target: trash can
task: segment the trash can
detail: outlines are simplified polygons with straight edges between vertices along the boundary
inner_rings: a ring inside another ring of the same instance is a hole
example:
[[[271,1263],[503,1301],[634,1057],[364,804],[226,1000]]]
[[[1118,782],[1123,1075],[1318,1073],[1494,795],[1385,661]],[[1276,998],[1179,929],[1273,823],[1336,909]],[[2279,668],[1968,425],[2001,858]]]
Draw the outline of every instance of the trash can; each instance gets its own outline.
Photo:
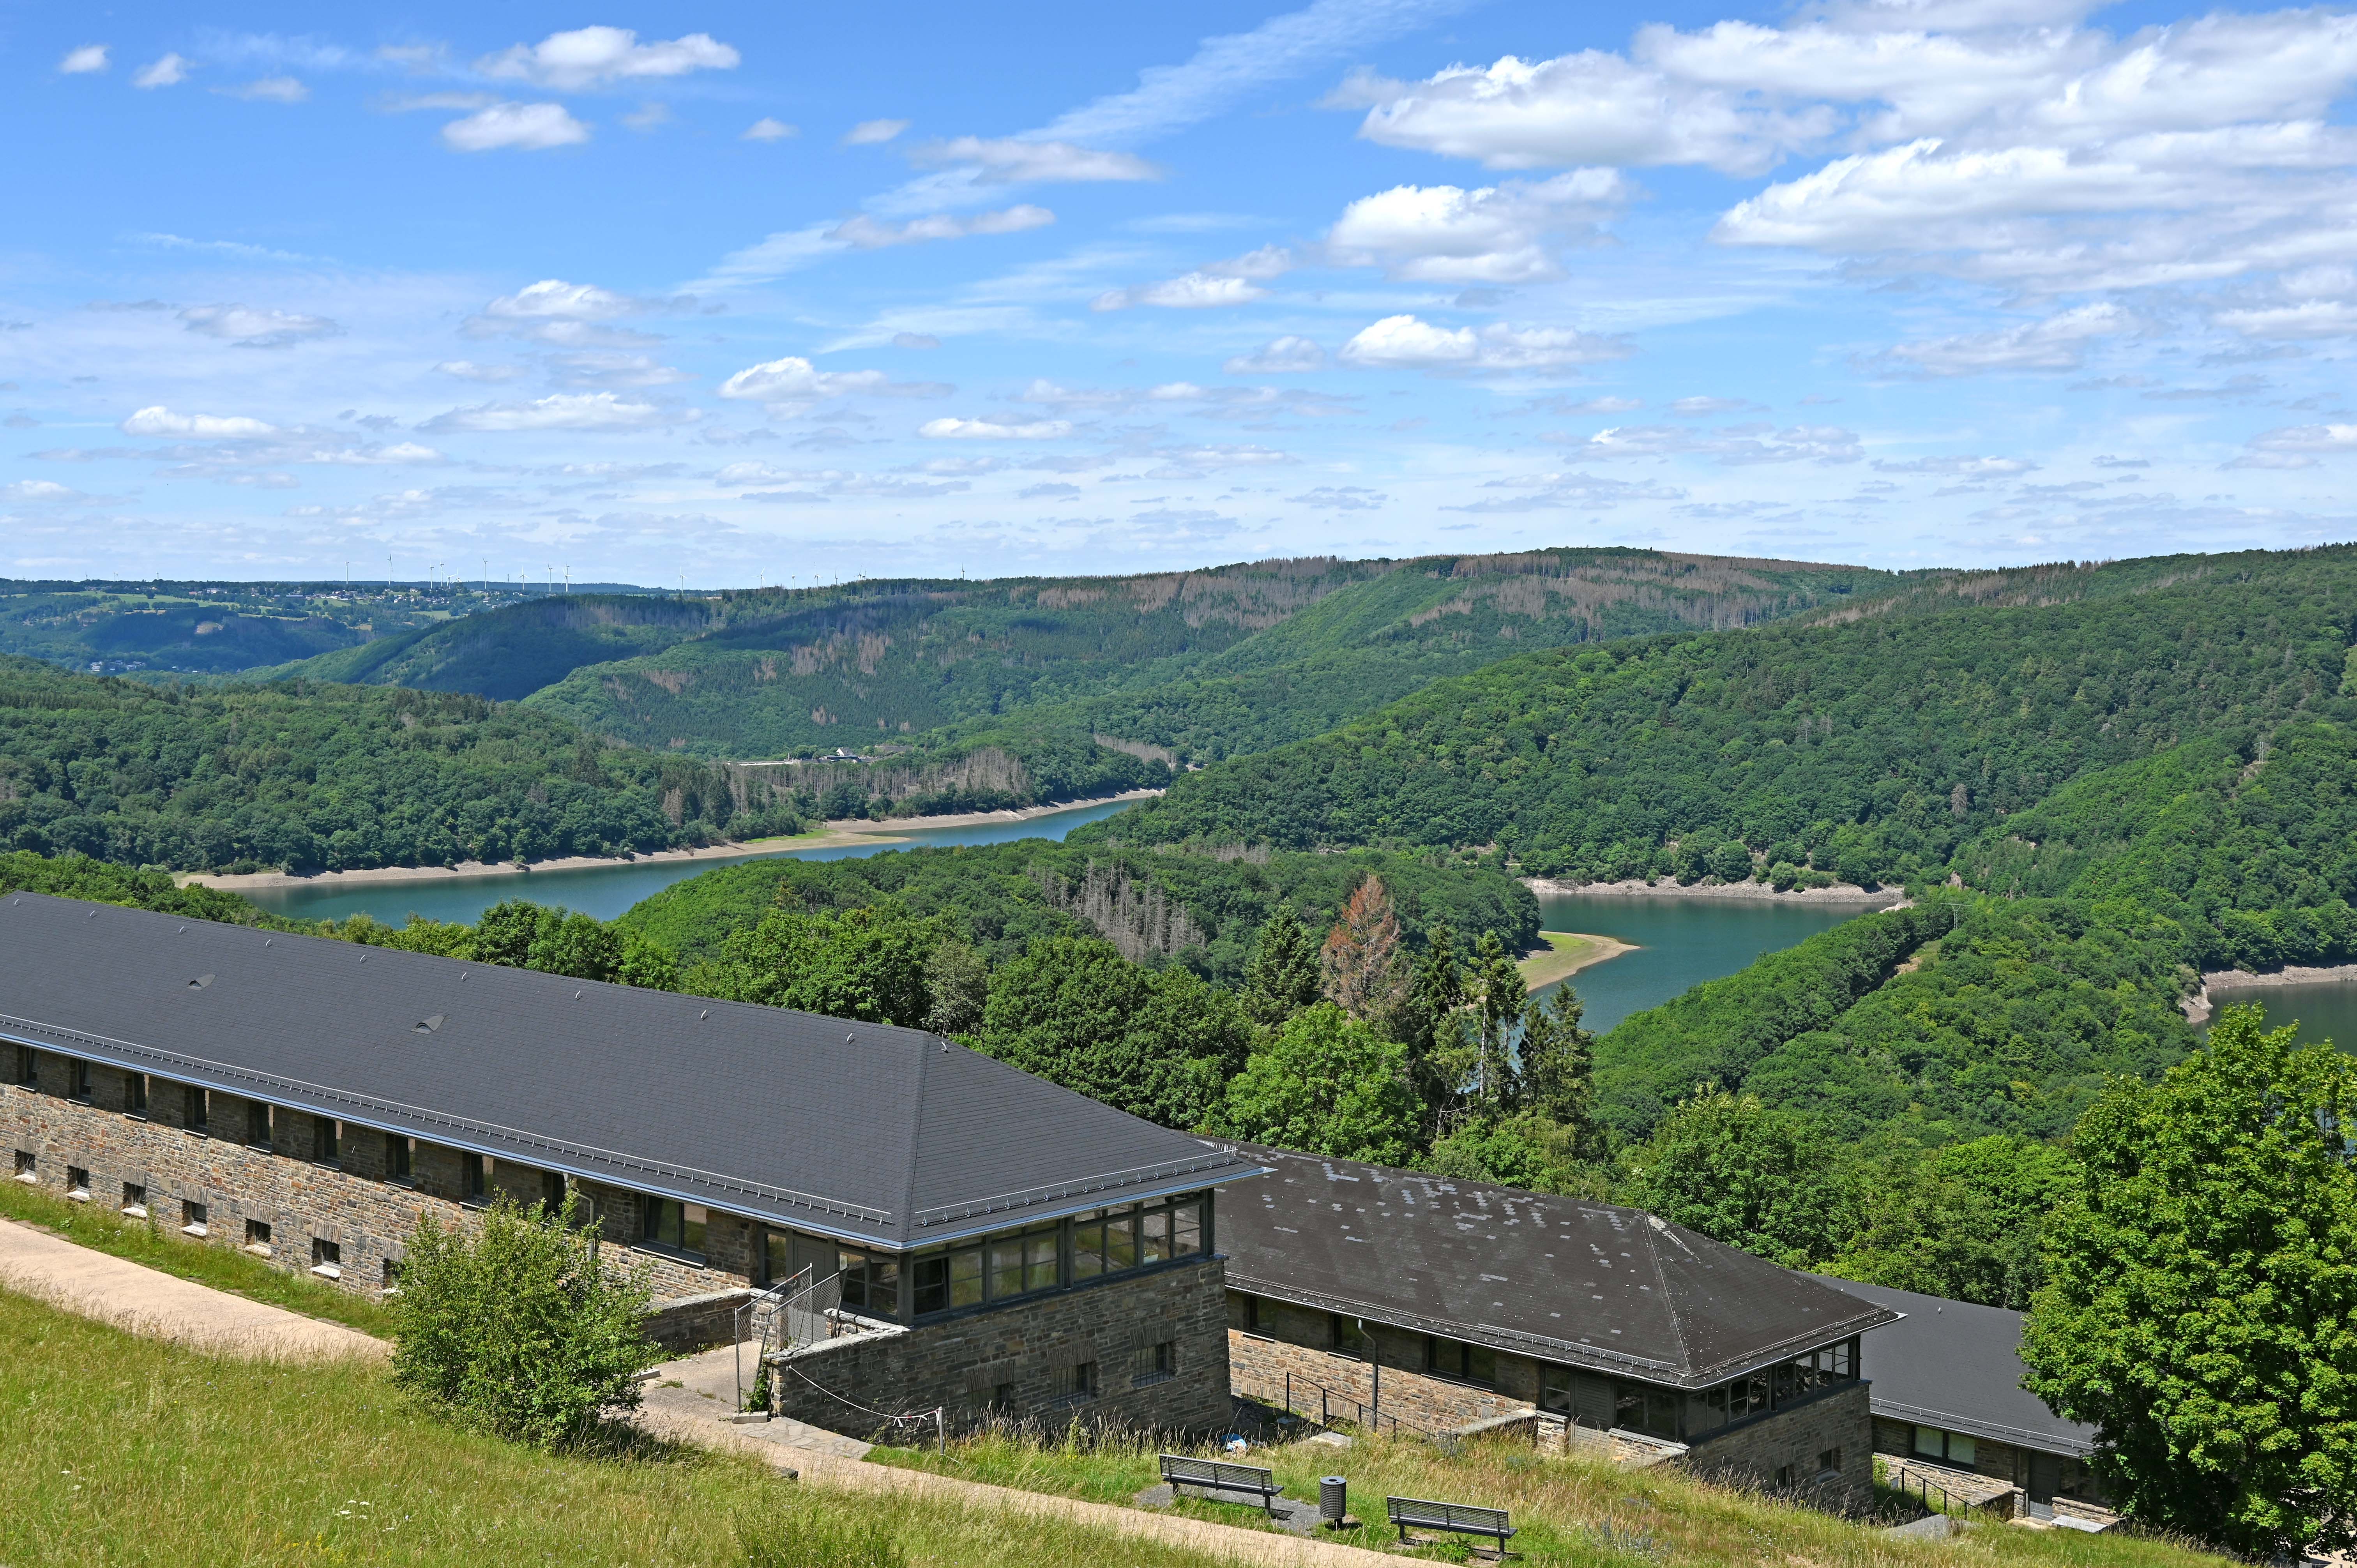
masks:
[[[1347,1514],[1347,1478],[1340,1476],[1321,1477],[1319,1487],[1319,1513],[1321,1520],[1329,1526],[1338,1526]]]

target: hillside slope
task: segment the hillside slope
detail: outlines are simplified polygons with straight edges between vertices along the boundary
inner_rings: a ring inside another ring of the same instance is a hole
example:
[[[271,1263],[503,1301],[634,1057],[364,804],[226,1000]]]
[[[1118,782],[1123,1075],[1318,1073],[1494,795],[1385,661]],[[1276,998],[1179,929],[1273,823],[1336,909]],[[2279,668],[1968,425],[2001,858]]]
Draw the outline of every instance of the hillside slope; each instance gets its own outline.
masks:
[[[2203,736],[2248,737],[2292,718],[2357,718],[2343,671],[2357,628],[2357,547],[2079,568],[2075,592],[2035,607],[1943,608],[1932,595],[1921,614],[1852,613],[1803,624],[1537,651],[1432,686],[1326,736],[1181,777],[1165,797],[1082,831],[1092,837],[1156,843],[1199,838],[1299,848],[1357,844],[1508,845],[1527,872],[1581,879],[1699,872],[1697,855],[1735,843],[1740,858],[1807,865],[1870,885],[1940,868],[1963,841],[2078,778]]]

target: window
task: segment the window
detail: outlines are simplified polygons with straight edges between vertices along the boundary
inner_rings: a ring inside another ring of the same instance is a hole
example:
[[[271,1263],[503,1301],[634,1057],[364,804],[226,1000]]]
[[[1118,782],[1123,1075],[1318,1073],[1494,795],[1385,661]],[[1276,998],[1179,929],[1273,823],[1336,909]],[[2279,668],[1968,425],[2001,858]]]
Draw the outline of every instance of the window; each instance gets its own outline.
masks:
[[[1567,1416],[1574,1413],[1572,1372],[1568,1368],[1548,1365],[1542,1368],[1540,1406],[1544,1411]]]
[[[1117,1273],[1136,1267],[1139,1260],[1138,1248],[1137,1216],[1134,1210],[1105,1210],[1103,1251],[1105,1273]]]
[[[1175,1374],[1175,1341],[1163,1341],[1138,1348],[1133,1382],[1141,1385],[1167,1379]]]
[[[1788,1465],[1777,1467],[1774,1473],[1774,1486],[1779,1488],[1789,1488],[1793,1485],[1794,1477],[1793,1466]]]
[[[897,1318],[899,1312],[899,1260],[876,1256],[843,1249],[837,1255],[842,1284],[842,1305],[874,1317]]]
[[[1069,1391],[1073,1398],[1093,1398],[1098,1391],[1098,1365],[1092,1360],[1076,1364],[1071,1369]]]
[[[1242,1311],[1244,1331],[1257,1334],[1261,1329],[1261,1300],[1256,1296],[1244,1294],[1242,1298]]]
[[[553,1217],[564,1213],[566,1193],[565,1179],[562,1173],[552,1171],[542,1172],[542,1203]]]
[[[67,1176],[67,1196],[71,1199],[87,1202],[90,1197],[90,1179],[88,1172],[84,1168],[69,1166]]]
[[[1973,1437],[1928,1426],[1916,1426],[1914,1436],[1914,1447],[1917,1455],[1964,1467],[1973,1467],[1976,1459],[1976,1443]]]
[[[16,1046],[13,1065],[15,1076],[13,1081],[21,1086],[31,1088],[38,1084],[37,1053],[32,1047]]]
[[[249,1144],[265,1149],[271,1146],[272,1139],[271,1108],[267,1103],[250,1101],[247,1105],[247,1118],[246,1141]]]
[[[263,1255],[269,1256],[272,1235],[272,1227],[268,1222],[249,1218],[244,1224],[245,1244],[249,1251],[257,1251]]]
[[[1489,1385],[1495,1381],[1495,1352],[1490,1348],[1435,1337],[1426,1337],[1426,1369],[1434,1374],[1453,1380]]]
[[[1685,1434],[1691,1438],[1714,1431],[1727,1424],[1727,1388],[1722,1386],[1687,1394],[1685,1398]]]
[[[1145,1213],[1139,1252],[1140,1264],[1149,1264],[1164,1261],[1171,1256],[1169,1234],[1170,1216],[1167,1209],[1152,1209]]]
[[[314,1157],[319,1164],[334,1165],[339,1161],[339,1146],[338,1123],[331,1118],[316,1115],[312,1118]]]
[[[1108,1272],[1105,1229],[1108,1211],[1102,1209],[1076,1217],[1074,1220],[1073,1276],[1076,1282],[1097,1277]]]
[[[1738,1379],[1726,1386],[1727,1420],[1732,1421],[1764,1412],[1770,1408],[1769,1377],[1761,1372]]]
[[[1843,1449],[1835,1446],[1820,1452],[1817,1460],[1817,1473],[1821,1477],[1837,1474],[1842,1470]]]
[[[922,1315],[977,1305],[983,1301],[984,1252],[978,1247],[921,1254],[913,1260],[914,1311]]]
[[[70,1079],[69,1096],[73,1099],[87,1101],[92,1098],[91,1067],[87,1059],[72,1058],[70,1065]]]
[[[1329,1347],[1337,1353],[1363,1359],[1367,1354],[1366,1337],[1356,1319],[1339,1314],[1329,1314]]]
[[[182,1233],[199,1239],[205,1238],[209,1233],[207,1223],[207,1209],[204,1203],[184,1199],[181,1206]]]
[[[122,1191],[123,1197],[121,1212],[137,1219],[147,1219],[146,1194],[144,1185],[124,1183]]]
[[[126,1074],[126,1110],[134,1116],[145,1118],[147,1112],[149,1084],[145,1074]]]
[[[642,1240],[685,1252],[702,1254],[705,1247],[706,1212],[705,1206],[660,1197],[648,1197],[645,1202]]]
[[[14,1153],[14,1176],[16,1180],[28,1184],[38,1183],[37,1157],[31,1151],[18,1150]]]
[[[385,1167],[388,1179],[406,1185],[414,1182],[414,1141],[404,1135],[388,1133],[385,1136]]]
[[[189,1130],[201,1132],[207,1130],[209,1125],[209,1101],[207,1091],[199,1086],[184,1085],[182,1089],[182,1124]]]
[[[1017,1232],[1003,1232],[988,1240],[988,1294],[995,1301],[1054,1288],[1060,1281],[1060,1224]]]
[[[339,1243],[319,1238],[313,1238],[311,1245],[311,1272],[323,1277],[339,1280],[341,1276]]]
[[[386,1294],[398,1294],[400,1286],[401,1264],[397,1260],[388,1257],[382,1260],[381,1290]]]
[[[1624,1383],[1616,1386],[1614,1425],[1665,1438],[1676,1438],[1680,1399],[1676,1392]]]
[[[1174,1206],[1170,1212],[1171,1256],[1183,1257],[1200,1254],[1203,1250],[1202,1223],[1202,1204],[1199,1201]]]
[[[466,1169],[467,1182],[467,1200],[480,1203],[487,1201],[490,1156],[469,1154],[462,1156]]]

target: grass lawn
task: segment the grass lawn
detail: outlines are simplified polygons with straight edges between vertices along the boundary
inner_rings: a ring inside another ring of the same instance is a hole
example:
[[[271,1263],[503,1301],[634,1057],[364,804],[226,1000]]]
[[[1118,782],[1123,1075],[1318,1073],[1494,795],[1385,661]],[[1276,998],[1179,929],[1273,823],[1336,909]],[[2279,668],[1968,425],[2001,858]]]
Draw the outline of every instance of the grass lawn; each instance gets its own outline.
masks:
[[[1291,1498],[1315,1500],[1319,1476],[1337,1473],[1349,1478],[1351,1513],[1374,1524],[1340,1539],[1380,1549],[1397,1538],[1383,1522],[1384,1497],[1398,1495],[1509,1508],[1519,1532],[1511,1545],[1523,1562],[1635,1568],[1641,1563],[1725,1564],[1731,1568],[1927,1568],[1934,1563],[1969,1563],[1976,1568],[2226,1568],[2226,1559],[2154,1539],[1985,1524],[1953,1543],[1892,1541],[1873,1528],[1749,1493],[1704,1484],[1674,1471],[1624,1472],[1598,1461],[1541,1457],[1527,1447],[1469,1444],[1455,1457],[1414,1440],[1377,1441],[1362,1437],[1348,1451],[1315,1444],[1254,1450],[1244,1462],[1270,1467]],[[1124,1504],[1158,1479],[1153,1447],[1028,1440],[990,1433],[951,1444],[945,1457],[909,1450],[877,1449],[870,1459],[1003,1485]],[[1257,1508],[1188,1501],[1179,1511],[1251,1527],[1262,1519]],[[1424,1549],[1415,1555],[1466,1560],[1464,1544]]]
[[[169,1227],[128,1219],[98,1204],[74,1203],[55,1195],[12,1181],[0,1181],[0,1215],[30,1223],[75,1243],[221,1290],[382,1337],[391,1335],[391,1316],[377,1300],[281,1269],[234,1249],[185,1239]]]
[[[812,1519],[843,1528],[882,1518],[914,1563],[986,1568],[1217,1568],[1213,1559],[1052,1521],[938,1502],[897,1503],[800,1487],[747,1459],[651,1447],[622,1457],[552,1456],[454,1430],[414,1408],[372,1368],[318,1372],[220,1359],[124,1334],[0,1290],[0,1407],[7,1415],[0,1466],[0,1561],[10,1568],[249,1568],[398,1565],[414,1568],[744,1568],[738,1520]],[[775,1556],[776,1568],[885,1568],[875,1554],[836,1551]]]

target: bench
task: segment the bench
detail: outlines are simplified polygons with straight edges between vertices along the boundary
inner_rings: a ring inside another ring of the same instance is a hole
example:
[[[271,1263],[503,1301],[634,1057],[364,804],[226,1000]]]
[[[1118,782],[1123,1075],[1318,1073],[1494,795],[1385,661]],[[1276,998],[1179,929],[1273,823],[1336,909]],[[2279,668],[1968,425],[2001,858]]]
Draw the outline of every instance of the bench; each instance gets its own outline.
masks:
[[[1389,1521],[1398,1528],[1401,1541],[1405,1543],[1410,1526],[1491,1538],[1496,1541],[1499,1555],[1504,1556],[1506,1541],[1518,1532],[1511,1526],[1506,1509],[1390,1496],[1386,1500]]]
[[[1274,1481],[1271,1469],[1166,1454],[1158,1456],[1160,1477],[1175,1488],[1183,1485],[1203,1489],[1254,1495],[1265,1510],[1274,1516],[1273,1501],[1284,1492]]]

